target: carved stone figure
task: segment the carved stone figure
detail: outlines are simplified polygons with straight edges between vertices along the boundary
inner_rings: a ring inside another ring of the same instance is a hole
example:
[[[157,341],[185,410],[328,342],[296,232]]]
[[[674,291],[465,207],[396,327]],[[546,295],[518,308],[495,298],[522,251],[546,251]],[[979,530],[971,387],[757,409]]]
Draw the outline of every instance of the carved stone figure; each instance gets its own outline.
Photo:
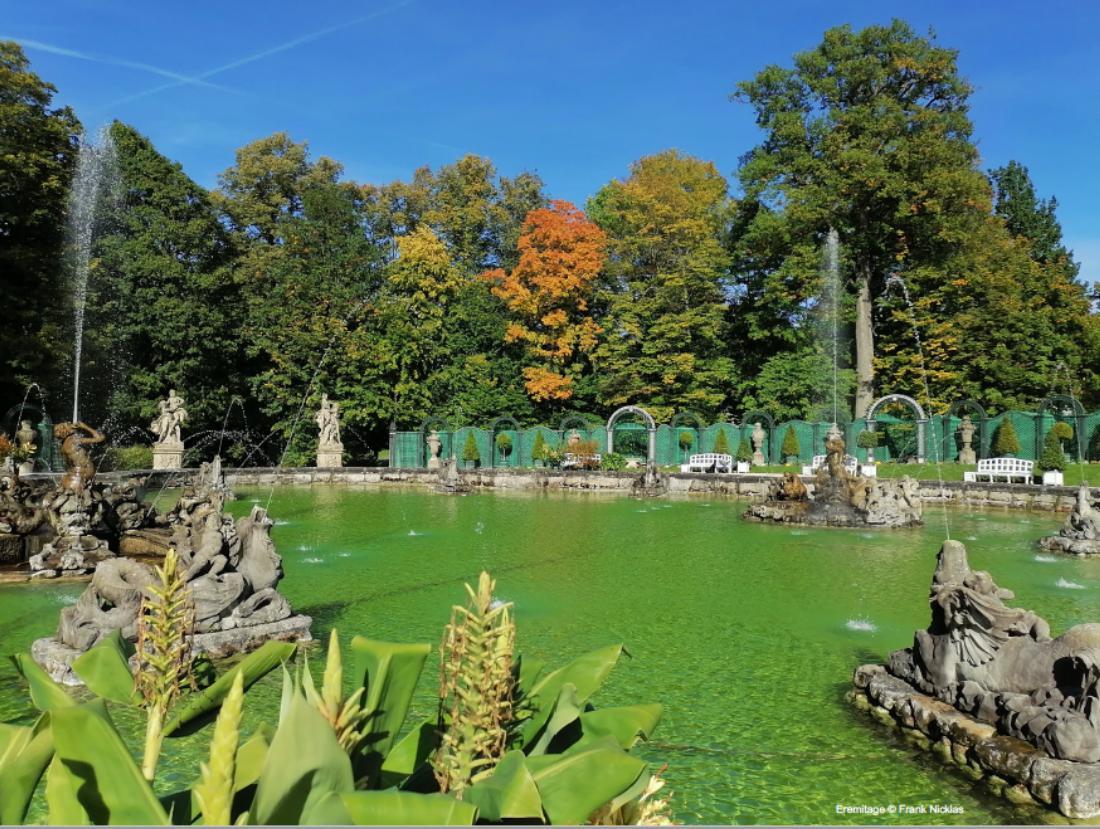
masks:
[[[183,443],[181,433],[181,428],[188,415],[183,398],[177,394],[176,389],[171,389],[167,398],[158,402],[159,414],[150,425],[150,430],[157,436],[153,449],[153,466],[154,470],[171,469],[178,469],[182,467]]]
[[[964,415],[959,430],[962,445],[959,452],[958,461],[963,464],[974,464],[977,462],[976,453],[971,446],[976,428],[973,424],[969,415]]]
[[[1078,490],[1074,506],[1060,531],[1055,535],[1042,538],[1039,543],[1043,549],[1080,555],[1100,555],[1100,499],[1095,499],[1087,485],[1082,485]]]
[[[567,448],[571,450],[581,443],[582,439],[579,433],[575,429],[570,432],[566,442]]]
[[[75,423],[59,423],[54,426],[54,436],[61,441],[60,452],[68,470],[60,482],[60,489],[79,494],[93,482],[95,475],[95,466],[84,446],[97,444],[104,441],[105,437],[102,433],[82,422]]]
[[[16,431],[15,436],[19,446],[29,457],[19,465],[18,474],[28,474],[33,472],[34,464],[34,458],[33,456],[37,449],[35,442],[37,434],[30,420],[23,419],[20,424],[20,428]]]
[[[176,394],[176,389],[170,389],[167,398],[158,402],[159,414],[150,425],[150,430],[156,434],[156,443],[173,445],[182,443],[181,426],[186,420],[188,415],[183,398]]]
[[[339,405],[334,401],[329,400],[327,394],[322,394],[320,407],[316,415],[315,420],[319,428],[319,439],[317,463],[318,468],[329,468],[342,467],[342,460],[343,446],[340,438]]]
[[[998,587],[988,572],[971,570],[963,543],[946,540],[940,550],[930,593],[932,619],[928,629],[916,632],[913,647],[892,653],[887,669],[893,676],[979,720],[995,725],[999,732],[1031,743],[1056,758],[1087,763],[1100,762],[1100,707],[1096,679],[1100,672],[1100,624],[1081,624],[1052,639],[1048,623],[1032,611],[1006,606],[1005,601],[1015,597],[1011,591]]]
[[[161,522],[180,558],[180,565],[194,605],[193,651],[218,656],[253,648],[270,639],[298,640],[309,638],[310,617],[293,615],[289,603],[276,590],[283,573],[281,560],[270,537],[271,522],[262,506],[255,506],[249,516],[236,520],[223,511],[223,493],[200,486],[188,489]],[[128,558],[113,558],[100,562],[87,589],[73,606],[63,609],[57,635],[34,642],[31,654],[56,680],[72,684],[77,681],[70,668],[72,661],[110,632],[119,628],[127,638],[135,639],[142,592],[156,580],[151,565]]]
[[[766,465],[766,460],[763,454],[762,449],[766,434],[760,421],[756,421],[751,436],[753,447],[752,466],[762,466]]]
[[[432,470],[439,470],[442,465],[440,457],[440,453],[442,446],[442,442],[436,430],[433,429],[427,438],[426,443],[429,450],[429,458],[427,462],[427,469]]]

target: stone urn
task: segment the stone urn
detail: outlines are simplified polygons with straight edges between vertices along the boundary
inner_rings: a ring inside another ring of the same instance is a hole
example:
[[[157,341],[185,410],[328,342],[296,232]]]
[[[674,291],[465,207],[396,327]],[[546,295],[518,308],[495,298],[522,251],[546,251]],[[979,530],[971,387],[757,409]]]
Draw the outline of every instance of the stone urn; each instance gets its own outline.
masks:
[[[429,451],[429,457],[427,463],[427,469],[432,470],[440,470],[442,467],[442,462],[440,457],[440,453],[442,446],[442,442],[436,430],[433,429],[426,440],[427,447]]]
[[[1060,470],[1045,470],[1042,474],[1042,483],[1046,486],[1064,486],[1064,473]]]

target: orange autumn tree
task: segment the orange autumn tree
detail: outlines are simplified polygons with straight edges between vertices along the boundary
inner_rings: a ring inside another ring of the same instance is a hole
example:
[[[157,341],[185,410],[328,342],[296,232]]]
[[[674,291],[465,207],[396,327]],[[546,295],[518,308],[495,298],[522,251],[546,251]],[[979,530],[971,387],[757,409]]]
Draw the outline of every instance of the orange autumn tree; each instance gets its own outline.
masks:
[[[506,342],[524,342],[528,354],[537,364],[524,368],[525,388],[530,398],[537,402],[567,400],[573,395],[573,378],[581,369],[581,357],[594,350],[602,329],[590,315],[589,304],[596,280],[604,263],[606,238],[603,231],[570,202],[554,200],[549,207],[528,212],[518,244],[519,261],[510,272],[497,268],[481,275],[493,284],[492,292],[504,301],[512,316],[505,334]]]

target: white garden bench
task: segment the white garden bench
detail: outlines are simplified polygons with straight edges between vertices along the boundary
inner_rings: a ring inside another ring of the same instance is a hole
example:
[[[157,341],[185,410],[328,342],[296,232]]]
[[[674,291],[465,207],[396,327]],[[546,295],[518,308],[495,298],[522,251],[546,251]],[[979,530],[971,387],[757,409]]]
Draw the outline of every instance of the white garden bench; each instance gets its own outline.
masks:
[[[708,472],[731,473],[733,466],[733,458],[730,454],[707,453],[690,455],[689,462],[681,465],[680,469],[682,473],[696,472]]]
[[[1033,480],[1034,470],[1034,461],[1009,457],[979,459],[976,471],[968,471],[964,473],[964,481],[971,482],[987,479],[992,482],[1002,479],[1010,483],[1017,479],[1022,483],[1029,483]]]
[[[827,455],[814,455],[811,465],[803,465],[801,474],[805,476],[811,476],[816,475],[817,471],[826,465]],[[851,475],[855,475],[859,464],[858,460],[854,455],[846,454],[844,457],[844,469]]]
[[[572,453],[564,453],[560,466],[563,469],[571,468],[587,464],[591,465],[598,466],[602,460],[602,455],[597,453],[589,455],[580,455]]]

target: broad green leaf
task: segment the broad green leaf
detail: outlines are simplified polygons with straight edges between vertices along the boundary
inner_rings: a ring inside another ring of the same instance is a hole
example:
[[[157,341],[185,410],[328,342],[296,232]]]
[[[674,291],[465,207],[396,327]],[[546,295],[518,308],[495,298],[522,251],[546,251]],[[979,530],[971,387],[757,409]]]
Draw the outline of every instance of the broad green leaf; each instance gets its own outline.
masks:
[[[571,683],[566,683],[561,689],[550,716],[536,743],[527,752],[532,755],[544,754],[548,749],[554,737],[565,728],[578,720],[582,709],[577,699],[576,686]]]
[[[0,824],[7,825],[22,824],[36,787],[53,755],[53,743],[48,714],[42,714],[32,727],[0,724]]]
[[[50,711],[65,707],[75,706],[75,702],[63,688],[58,684],[27,654],[16,654],[11,657],[19,673],[28,682],[32,704],[40,711]]]
[[[328,792],[351,791],[354,783],[350,760],[339,744],[331,727],[321,714],[300,695],[295,695],[268,749],[249,815],[250,822],[255,825],[276,824],[298,824],[306,813]]]
[[[553,824],[584,824],[592,813],[634,785],[646,768],[644,762],[618,749],[596,748],[559,757],[547,755],[527,760],[533,780],[538,788],[545,813]]]
[[[78,794],[81,784],[67,769],[56,753],[47,768],[45,792],[48,811],[47,824],[55,826],[73,826],[90,825],[93,821],[78,799]]]
[[[234,778],[234,791],[238,792],[255,783],[259,780],[269,748],[269,742],[263,734],[256,733],[241,744],[237,751]]]
[[[355,657],[355,688],[362,686],[365,690],[362,701],[363,708],[370,713],[364,727],[364,738],[355,758],[356,777],[367,781],[368,786],[373,785],[391,748],[395,743],[406,717],[410,703],[430,648],[427,644],[401,644],[381,642],[356,635],[350,644]]]
[[[517,681],[520,689],[529,689],[535,682],[545,666],[546,661],[521,655],[517,659]]]
[[[427,761],[437,744],[437,727],[434,719],[426,719],[417,725],[396,743],[387,755],[378,776],[378,788],[388,788],[400,785]]]
[[[588,711],[581,714],[580,719],[585,738],[594,737],[613,736],[622,748],[630,749],[640,740],[648,740],[661,718],[663,708],[658,704],[641,704],[632,706],[618,707]]]
[[[301,825],[324,826],[336,826],[355,825],[339,793],[331,791],[326,793],[308,807],[307,811],[302,814]]]
[[[576,688],[576,702],[582,708],[603,683],[621,655],[623,648],[621,644],[596,650],[577,658],[565,666],[545,676],[525,694],[535,707],[535,713],[520,729],[520,745],[525,748],[533,744],[552,714],[562,687],[571,682]]]
[[[164,729],[165,736],[186,736],[214,719],[206,716],[217,710],[229,692],[236,674],[243,673],[245,690],[272,670],[285,662],[294,653],[296,645],[292,643],[269,641],[255,651],[249,654],[207,688],[186,698]]]
[[[128,662],[132,649],[122,636],[120,631],[116,630],[73,661],[72,669],[85,683],[90,690],[108,700],[123,704],[135,704],[136,700],[133,675]]]
[[[544,817],[539,791],[526,765],[526,758],[522,751],[507,752],[488,778],[482,780],[465,790],[463,797],[464,801],[478,807],[479,820],[497,822],[504,820],[522,820],[526,822],[542,822]]]
[[[354,825],[383,825],[400,826],[432,825],[465,826],[472,825],[477,817],[477,807],[442,794],[423,794],[391,790],[378,791],[355,791],[342,794],[341,798]]]
[[[144,778],[110,719],[86,707],[57,708],[50,716],[57,757],[70,777],[69,784],[76,786],[76,799],[92,821],[98,824],[128,824],[169,825],[168,817],[149,784]]]

